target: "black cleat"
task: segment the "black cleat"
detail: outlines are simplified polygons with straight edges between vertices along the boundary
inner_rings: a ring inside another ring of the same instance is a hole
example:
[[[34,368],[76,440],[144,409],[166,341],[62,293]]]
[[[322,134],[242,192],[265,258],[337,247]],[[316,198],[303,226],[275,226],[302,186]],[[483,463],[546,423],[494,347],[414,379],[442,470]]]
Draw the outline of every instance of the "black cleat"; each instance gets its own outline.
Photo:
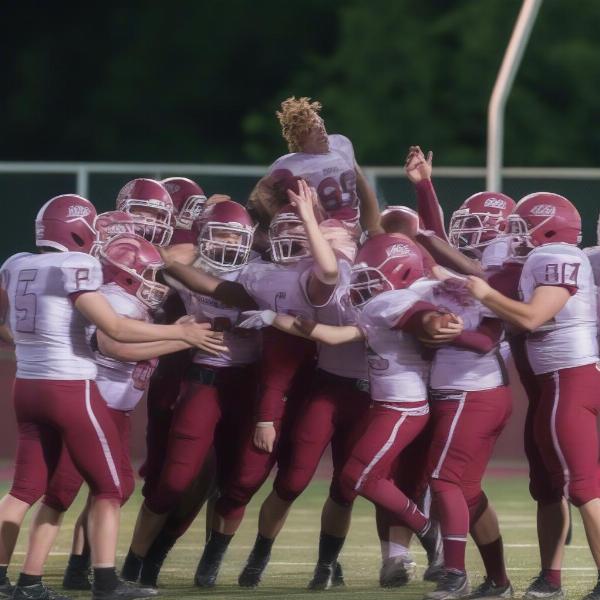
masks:
[[[140,574],[139,582],[142,587],[151,587],[155,588],[158,587],[158,579],[162,566],[162,562],[159,563],[145,558]]]
[[[90,580],[90,568],[76,569],[68,566],[65,571],[62,584],[64,589],[73,590],[90,590],[92,586]]]
[[[562,588],[553,585],[540,573],[531,583],[523,595],[523,600],[564,600],[565,596]]]
[[[99,590],[92,587],[92,600],[130,600],[148,598],[152,598],[158,594],[157,590],[150,588],[139,587],[129,582],[120,580],[117,587],[111,591]]]
[[[332,587],[345,587],[345,582],[342,567],[340,563],[336,562],[335,568],[333,574],[331,582]]]
[[[490,598],[511,598],[515,595],[511,583],[509,582],[503,586],[496,585],[492,579],[486,577],[484,581],[468,596],[469,599]]]
[[[311,590],[320,591],[329,589],[333,584],[332,582],[335,570],[333,564],[323,563],[317,563],[313,576],[307,587]]]
[[[400,556],[384,559],[380,570],[379,583],[381,587],[388,588],[401,587],[409,583],[415,577],[416,571],[416,564],[410,555],[405,556]]]
[[[439,525],[436,521],[432,521],[429,529],[423,536],[418,536],[423,547],[427,553],[428,566],[423,575],[423,580],[428,581],[437,582],[445,573],[444,565],[443,544],[441,533]]]
[[[125,559],[121,572],[121,578],[126,581],[133,583],[135,583],[139,580],[140,574],[143,564],[143,558],[136,555],[130,549]]]
[[[13,593],[14,589],[14,585],[13,587],[7,577],[4,584],[0,585],[0,599],[5,600],[3,599],[8,599],[12,598]]]
[[[239,586],[252,588],[258,586],[261,581],[264,572],[270,560],[270,552],[264,556],[259,556],[252,551],[244,568],[238,578],[238,582]]]
[[[195,586],[203,588],[211,588],[215,586],[222,561],[223,555],[218,556],[208,557],[206,552],[204,552],[197,567],[194,580]]]
[[[435,590],[429,592],[424,596],[425,600],[455,600],[463,598],[467,598],[470,594],[470,586],[467,576],[465,572],[449,569],[444,571],[443,575],[439,579]]]
[[[582,600],[600,600],[600,580],[599,580],[596,585],[591,592],[590,592],[583,597]]]
[[[12,599],[17,600],[72,600],[72,598],[59,594],[41,582],[30,586],[15,586],[13,590]]]

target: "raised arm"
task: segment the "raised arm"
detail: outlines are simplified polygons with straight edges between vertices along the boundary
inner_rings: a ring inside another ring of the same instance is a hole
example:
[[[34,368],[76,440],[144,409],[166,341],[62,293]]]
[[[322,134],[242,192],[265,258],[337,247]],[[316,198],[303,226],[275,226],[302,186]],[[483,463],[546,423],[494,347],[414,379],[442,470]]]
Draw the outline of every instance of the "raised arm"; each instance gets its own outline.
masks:
[[[565,287],[550,285],[541,285],[536,288],[529,302],[522,302],[511,299],[495,290],[481,278],[470,276],[468,286],[471,294],[489,308],[503,320],[521,329],[532,332],[554,317],[564,307],[571,295],[569,290]]]
[[[484,271],[479,262],[464,255],[457,249],[453,247],[445,240],[435,235],[419,232],[414,238],[422,247],[426,249],[437,264],[462,274],[483,277]]]
[[[356,181],[356,189],[360,204],[360,223],[363,230],[370,236],[384,232],[380,225],[380,213],[378,201],[374,190],[359,165],[355,161]]]
[[[405,165],[405,171],[408,178],[414,185],[417,197],[417,210],[421,218],[426,229],[434,231],[435,234],[444,241],[448,241],[444,223],[444,215],[431,180],[432,170],[432,161],[433,153],[429,151],[426,158],[419,146],[410,146]]]

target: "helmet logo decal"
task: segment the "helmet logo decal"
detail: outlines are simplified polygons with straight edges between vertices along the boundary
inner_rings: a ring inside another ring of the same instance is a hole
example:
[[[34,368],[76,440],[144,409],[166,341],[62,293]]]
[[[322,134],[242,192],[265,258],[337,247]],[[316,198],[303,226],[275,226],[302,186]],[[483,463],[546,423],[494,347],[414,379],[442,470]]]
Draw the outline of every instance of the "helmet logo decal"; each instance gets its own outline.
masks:
[[[70,205],[68,208],[68,217],[77,218],[86,217],[91,214],[90,208],[85,206],[79,205]]]
[[[484,207],[495,208],[503,210],[506,209],[506,201],[500,198],[487,198],[484,203]]]
[[[534,216],[546,217],[550,217],[555,215],[556,211],[556,207],[552,205],[548,204],[541,204],[535,206],[531,209],[530,214]]]
[[[410,255],[410,249],[407,244],[401,243],[396,243],[386,248],[386,253],[388,258],[395,257],[402,257]]]

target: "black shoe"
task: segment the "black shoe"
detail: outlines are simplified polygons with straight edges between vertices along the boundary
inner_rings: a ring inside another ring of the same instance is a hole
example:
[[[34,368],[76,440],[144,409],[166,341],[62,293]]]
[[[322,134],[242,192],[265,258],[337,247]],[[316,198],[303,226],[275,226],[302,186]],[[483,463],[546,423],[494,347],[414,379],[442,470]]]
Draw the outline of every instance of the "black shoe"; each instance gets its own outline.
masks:
[[[202,556],[196,570],[194,581],[197,587],[206,588],[211,588],[215,586],[217,578],[221,565],[223,556],[221,555],[208,557],[206,551],[205,551]]]
[[[311,590],[326,590],[332,587],[335,570],[335,565],[328,563],[317,563],[313,576],[307,587]]]
[[[345,584],[342,567],[340,563],[336,562],[335,568],[333,574],[331,582],[332,587],[344,587]]]
[[[238,584],[242,587],[257,587],[262,579],[262,576],[270,560],[270,551],[268,554],[261,556],[257,556],[253,550],[249,557],[247,563],[238,578]]]
[[[0,585],[0,599],[8,599],[12,598],[13,593],[14,589],[14,585],[13,587],[7,577],[4,584]]]
[[[125,581],[135,583],[139,580],[140,574],[143,564],[143,558],[134,554],[130,549],[124,561],[120,576]]]
[[[599,580],[593,590],[583,597],[582,600],[600,600],[600,580]]]
[[[92,600],[129,600],[147,598],[152,598],[158,594],[156,589],[139,587],[128,582],[120,580],[118,586],[114,590],[110,591],[99,590],[92,587]]]
[[[438,582],[445,572],[444,566],[443,543],[439,525],[436,521],[432,521],[429,530],[423,536],[418,536],[427,554],[428,566],[424,573],[423,578],[426,581]]]
[[[59,594],[41,582],[30,586],[14,586],[12,599],[17,600],[73,600],[70,597]]]
[[[564,600],[565,597],[562,588],[553,585],[540,573],[537,577],[533,579],[531,583],[523,595],[523,600]]]
[[[468,596],[469,599],[488,598],[511,598],[515,595],[511,583],[509,582],[503,586],[496,585],[492,579],[486,577],[484,581]]]
[[[76,569],[68,566],[65,571],[62,584],[64,589],[73,590],[90,590],[92,586],[90,580],[90,568]]]
[[[468,597],[470,593],[470,585],[466,573],[461,571],[456,571],[452,569],[447,569],[437,582],[436,589],[426,594],[424,598],[427,600],[455,600]]]
[[[416,572],[416,564],[410,555],[405,556],[399,556],[385,559],[382,564],[380,571],[379,583],[381,587],[389,588],[400,587],[405,585],[414,579]]]

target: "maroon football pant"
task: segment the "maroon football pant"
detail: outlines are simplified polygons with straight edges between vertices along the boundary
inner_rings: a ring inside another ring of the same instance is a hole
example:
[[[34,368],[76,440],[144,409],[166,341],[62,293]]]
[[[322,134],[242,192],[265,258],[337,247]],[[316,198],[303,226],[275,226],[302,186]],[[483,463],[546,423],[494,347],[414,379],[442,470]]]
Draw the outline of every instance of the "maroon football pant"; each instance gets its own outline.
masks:
[[[511,414],[512,400],[509,387],[501,386],[494,389],[464,392],[437,390],[432,392],[431,414],[432,424],[432,439],[428,455],[427,473],[429,477],[436,514],[440,521],[444,544],[460,543],[458,554],[459,563],[464,567],[464,547],[471,522],[480,516],[480,508],[486,502],[481,483],[496,441]]]
[[[546,467],[550,474],[553,488],[557,496],[563,495],[576,506],[582,506],[591,500],[599,497],[598,480],[598,446],[597,419],[600,408],[600,374],[598,363],[563,369],[537,376],[541,389],[541,398],[533,423],[535,440],[541,450]]]
[[[365,497],[381,508],[390,512],[393,517],[406,525],[415,532],[419,532],[427,524],[427,519],[417,508],[413,501],[406,496],[395,484],[393,468],[402,452],[423,430],[429,418],[428,414],[411,414],[380,402],[375,402],[370,408],[367,416],[365,429],[353,449],[350,457],[343,469],[340,478],[342,498],[345,503],[351,503],[358,494]]]
[[[83,483],[83,478],[75,466],[65,446],[63,446],[57,467],[48,485],[43,501],[48,506],[60,512],[64,512],[68,510],[75,499]],[[135,489],[135,480],[129,452],[130,444],[131,424],[130,413],[108,407],[108,411],[119,434],[121,452],[117,463],[121,484],[122,493],[121,504],[125,504]]]
[[[344,504],[346,500],[340,490],[340,475],[364,427],[364,423],[371,403],[369,393],[358,388],[358,380],[333,375],[319,370],[316,375],[315,388],[305,404],[292,429],[289,460],[280,467],[274,483],[274,487],[279,497],[287,501],[294,501],[306,488],[314,475],[325,449],[331,443],[333,466],[333,476],[330,488],[330,496],[337,503]]]
[[[247,505],[266,480],[276,463],[278,463],[279,470],[285,469],[289,462],[292,449],[292,431],[295,424],[304,412],[308,395],[312,389],[312,382],[314,374],[314,364],[312,357],[299,365],[284,404],[283,417],[274,421],[277,437],[275,441],[273,452],[269,453],[257,449],[253,442],[255,418],[246,430],[236,466],[220,491],[220,495],[215,507],[215,512],[227,520],[237,520],[242,519]]]
[[[43,494],[56,470],[64,444],[77,470],[90,488],[93,497],[121,500],[122,492],[118,465],[122,453],[118,431],[94,382],[87,380],[73,380],[69,381],[17,379],[14,385],[14,403],[19,432],[19,437],[13,484],[10,493],[14,497],[29,504],[36,502]]]
[[[145,502],[154,513],[163,514],[177,506],[182,496],[198,475],[214,442],[217,460],[217,479],[220,487],[225,488],[239,458],[242,441],[247,438],[247,432],[253,425],[253,412],[256,393],[256,369],[254,365],[243,367],[202,367],[192,365],[192,377],[183,382],[180,395],[173,413],[165,462],[156,487],[149,492]]]

